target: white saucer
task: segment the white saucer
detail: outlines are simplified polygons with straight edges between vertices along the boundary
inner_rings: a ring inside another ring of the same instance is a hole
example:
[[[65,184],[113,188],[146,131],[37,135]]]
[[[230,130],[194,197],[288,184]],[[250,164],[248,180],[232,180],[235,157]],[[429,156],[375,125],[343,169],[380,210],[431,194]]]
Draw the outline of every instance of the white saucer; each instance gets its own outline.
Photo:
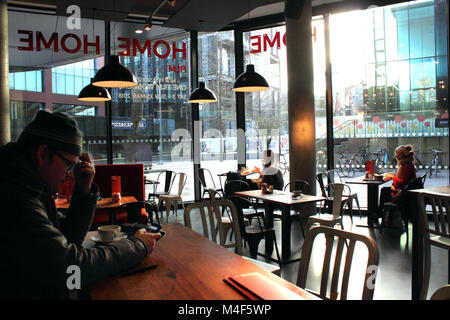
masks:
[[[116,236],[113,240],[107,241],[105,241],[101,240],[101,239],[98,233],[97,233],[92,236],[91,235],[91,240],[98,243],[107,243],[120,240],[125,239],[127,238],[127,234],[122,232],[120,232],[118,236]]]

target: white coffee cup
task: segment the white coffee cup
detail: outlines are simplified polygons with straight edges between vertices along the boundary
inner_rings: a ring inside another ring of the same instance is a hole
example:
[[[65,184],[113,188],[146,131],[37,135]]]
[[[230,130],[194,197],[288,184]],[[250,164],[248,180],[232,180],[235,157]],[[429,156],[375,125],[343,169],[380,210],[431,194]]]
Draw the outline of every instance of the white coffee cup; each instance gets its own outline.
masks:
[[[103,241],[110,241],[114,240],[114,238],[118,236],[120,232],[121,228],[120,226],[116,225],[103,225],[105,226],[101,226],[97,229],[100,239]]]

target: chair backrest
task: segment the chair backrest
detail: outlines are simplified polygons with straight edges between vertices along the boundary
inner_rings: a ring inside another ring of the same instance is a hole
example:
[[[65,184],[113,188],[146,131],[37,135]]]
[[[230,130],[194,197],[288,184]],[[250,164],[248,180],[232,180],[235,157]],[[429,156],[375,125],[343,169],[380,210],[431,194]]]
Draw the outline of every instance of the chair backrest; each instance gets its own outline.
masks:
[[[342,204],[341,204],[344,188],[349,186],[341,183],[332,183],[325,186],[325,190],[330,190],[330,194],[331,194],[333,198],[332,213],[332,214],[334,218],[338,218],[340,215],[341,208]]]
[[[450,300],[450,284],[440,288],[433,293],[430,299],[431,300]]]
[[[160,182],[160,179],[163,174],[164,176],[164,190],[167,194],[171,189],[173,180],[174,180],[175,176],[175,172],[170,170],[164,170],[158,174],[157,181]]]
[[[257,212],[256,208],[254,203],[250,202],[250,200],[246,198],[234,195],[233,195],[226,198],[232,202],[237,210],[238,223],[240,232],[241,233],[241,237],[245,238],[247,234],[244,216],[243,209],[249,208],[253,208],[254,211]],[[262,227],[260,224],[260,226],[262,232]]]
[[[318,181],[321,191],[323,197],[325,197],[327,196],[327,192],[325,188],[325,184],[324,180],[326,180],[323,178],[327,178],[328,179],[327,175],[324,173],[318,173],[316,176],[316,180]]]
[[[239,221],[237,210],[234,204],[230,200],[222,199],[221,200],[203,201],[191,204],[187,206],[184,212],[184,222],[186,226],[192,229],[191,214],[194,209],[199,209],[201,218],[203,235],[207,238],[215,242],[216,242],[216,229],[219,229],[220,245],[229,248],[235,248],[238,254],[242,255],[242,242],[238,219]],[[221,217],[221,212],[224,210],[231,212],[231,218],[233,225],[235,242],[226,244],[226,236]]]
[[[284,187],[284,191],[289,190],[287,191],[293,192],[294,190],[298,190],[302,192],[303,194],[307,194],[308,193],[310,189],[310,185],[307,181],[303,180],[294,180],[290,182]]]
[[[223,198],[220,192],[217,191],[213,189],[207,189],[208,193],[209,193],[209,197],[211,200],[216,199],[221,199]]]
[[[441,195],[421,193],[418,197],[419,215],[420,213],[419,224],[422,226],[424,234],[424,248],[425,256],[430,255],[430,244],[436,245],[445,249],[450,250],[450,245],[444,245],[445,242],[450,244],[450,217],[449,213],[450,207],[450,195]],[[421,299],[425,299],[428,291],[429,281],[429,271],[425,273],[422,285],[420,296]],[[432,223],[429,223],[427,213],[427,206],[431,206],[432,218]],[[443,240],[438,242],[432,241],[432,237],[436,237],[436,236]]]
[[[328,182],[331,183],[342,183],[342,179],[337,170],[333,169],[327,171]]]
[[[224,193],[225,197],[231,196],[234,195],[235,192],[240,191],[246,191],[250,188],[248,183],[242,180],[228,180],[225,182]]]
[[[325,254],[323,263],[319,296],[325,299],[330,299],[335,300],[339,297],[340,300],[346,300],[348,291],[350,274],[355,246],[357,242],[363,243],[367,248],[368,252],[368,256],[362,294],[362,300],[371,300],[373,297],[377,268],[379,261],[379,251],[376,242],[372,239],[364,235],[338,229],[322,226],[314,227],[308,231],[303,245],[297,283],[298,286],[305,289],[309,265],[311,260],[313,244],[317,235],[322,234],[325,236]],[[331,260],[335,238],[337,238],[337,242],[330,288],[330,293],[327,295]],[[344,249],[344,245],[348,240],[348,245],[345,254],[345,263],[341,279],[341,266]],[[341,283],[341,288],[338,290],[339,283]]]
[[[176,194],[180,197],[182,193],[187,180],[187,175],[184,173],[176,173],[173,178],[172,182],[172,186],[174,185],[176,181],[177,177],[178,179],[178,189],[175,194]],[[172,190],[172,187],[171,187],[169,191],[170,194]]]
[[[207,189],[208,187],[206,181],[206,179],[205,172],[211,181],[214,188],[216,187],[215,182],[211,173],[208,169],[204,168],[200,168],[198,172],[198,177],[204,189]]]
[[[422,189],[424,186],[424,177],[426,176],[420,176],[422,177],[418,177],[410,181],[404,188],[404,190],[409,190]]]
[[[149,222],[153,222],[153,211],[157,214],[157,210],[154,203],[149,202],[145,201],[139,201],[135,202],[132,202],[121,205],[119,208],[125,208],[127,212],[127,223],[145,223],[142,220],[143,216],[142,213],[142,209],[144,209],[148,216],[146,223]]]

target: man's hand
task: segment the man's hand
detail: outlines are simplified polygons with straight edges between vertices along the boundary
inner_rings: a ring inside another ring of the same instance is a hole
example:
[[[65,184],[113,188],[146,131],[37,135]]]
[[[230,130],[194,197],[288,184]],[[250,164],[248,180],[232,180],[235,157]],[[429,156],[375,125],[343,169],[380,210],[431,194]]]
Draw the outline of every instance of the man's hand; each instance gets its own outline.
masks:
[[[145,229],[138,229],[134,235],[134,237],[135,237],[143,241],[147,248],[149,256],[155,245],[156,240],[160,239],[162,234],[158,233],[147,233]]]
[[[93,164],[88,153],[84,153],[79,156],[80,162],[75,166],[74,171],[75,183],[82,192],[86,194],[89,194],[91,187],[92,182],[94,178],[95,173],[95,169]]]

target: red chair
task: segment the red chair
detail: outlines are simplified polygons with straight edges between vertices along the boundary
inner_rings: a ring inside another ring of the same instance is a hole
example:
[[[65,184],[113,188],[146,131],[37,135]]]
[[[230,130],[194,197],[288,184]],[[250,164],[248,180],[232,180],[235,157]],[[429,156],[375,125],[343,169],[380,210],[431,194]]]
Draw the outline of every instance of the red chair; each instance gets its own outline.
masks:
[[[145,201],[144,166],[143,164],[113,164],[111,165],[95,165],[96,174],[95,172],[94,182],[99,187],[100,197],[111,197],[111,176],[121,176],[121,184],[122,196],[134,196],[139,201]],[[92,224],[93,227],[109,223],[109,211],[106,209],[96,209]],[[116,223],[123,223],[127,221],[127,213],[125,208],[116,209]],[[146,224],[148,220],[148,216],[145,210],[142,210],[140,223]]]

